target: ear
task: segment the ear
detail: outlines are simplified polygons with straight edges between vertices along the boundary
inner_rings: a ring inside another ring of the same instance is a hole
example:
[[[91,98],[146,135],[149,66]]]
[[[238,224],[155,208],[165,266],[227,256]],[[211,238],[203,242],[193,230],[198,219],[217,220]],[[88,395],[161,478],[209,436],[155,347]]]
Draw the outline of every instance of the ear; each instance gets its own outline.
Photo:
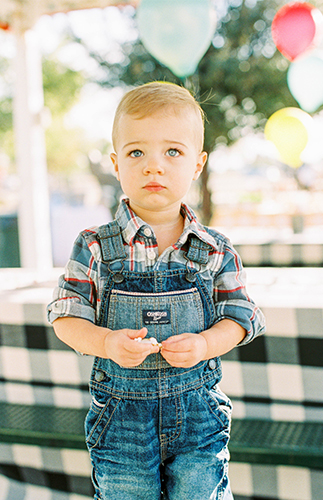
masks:
[[[198,155],[195,173],[194,172],[193,180],[197,180],[199,177],[202,171],[207,160],[208,156],[207,152],[204,151],[198,154]]]
[[[121,180],[119,178],[119,171],[118,167],[117,154],[115,153],[111,153],[110,156],[112,162],[114,167],[114,172],[115,170],[117,180]]]

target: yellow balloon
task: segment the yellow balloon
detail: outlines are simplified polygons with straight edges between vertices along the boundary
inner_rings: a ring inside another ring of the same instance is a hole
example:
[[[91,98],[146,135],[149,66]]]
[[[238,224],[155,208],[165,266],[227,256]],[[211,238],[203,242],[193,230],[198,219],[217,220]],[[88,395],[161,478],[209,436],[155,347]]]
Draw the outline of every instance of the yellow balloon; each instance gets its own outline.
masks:
[[[301,166],[303,162],[300,157],[308,142],[309,136],[309,130],[313,121],[309,114],[298,108],[289,107],[281,109],[271,115],[266,124],[264,132],[267,139],[274,143],[278,151],[283,162],[292,167],[297,168]]]

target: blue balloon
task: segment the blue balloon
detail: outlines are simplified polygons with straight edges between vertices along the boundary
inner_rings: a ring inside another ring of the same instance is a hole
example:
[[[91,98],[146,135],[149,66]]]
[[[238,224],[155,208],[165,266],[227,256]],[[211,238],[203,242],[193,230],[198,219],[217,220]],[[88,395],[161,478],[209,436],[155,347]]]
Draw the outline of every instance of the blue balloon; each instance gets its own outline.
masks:
[[[312,53],[308,56],[299,58],[290,64],[287,75],[287,81],[290,92],[299,104],[302,109],[308,112],[315,112],[323,103],[323,57],[318,51],[316,54]]]
[[[215,29],[215,13],[211,0],[142,0],[137,10],[137,23],[142,42],[148,51],[153,56],[161,63],[168,67],[174,74],[181,78],[186,77],[194,73],[199,62],[207,50],[212,40]]]

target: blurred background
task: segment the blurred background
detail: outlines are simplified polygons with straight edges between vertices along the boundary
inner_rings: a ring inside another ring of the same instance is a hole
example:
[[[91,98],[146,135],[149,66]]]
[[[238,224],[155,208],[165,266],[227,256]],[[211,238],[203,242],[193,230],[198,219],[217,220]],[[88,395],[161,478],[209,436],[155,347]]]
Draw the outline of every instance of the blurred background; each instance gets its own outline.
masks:
[[[208,166],[199,186],[191,192],[189,201],[204,222],[223,231],[238,244],[247,233],[252,239],[290,239],[296,234],[302,234],[304,238],[317,239],[323,231],[323,113],[320,109],[323,101],[323,80],[317,82],[320,90],[312,117],[315,122],[315,130],[303,153],[301,166],[294,168],[282,162],[274,145],[264,137],[264,127],[269,117],[277,110],[288,107],[299,107],[288,86],[287,75],[292,63],[276,49],[271,32],[271,25],[276,12],[285,2],[274,0],[219,0],[214,3],[216,23],[209,46],[192,75],[181,78],[152,56],[143,45],[137,25],[135,4],[122,4],[102,9],[83,10],[42,16],[34,20],[33,31],[41,52],[44,99],[41,120],[45,129],[50,213],[52,261],[54,266],[64,265],[79,229],[109,220],[114,214],[120,195],[119,185],[113,174],[109,157],[111,150],[111,127],[114,110],[123,92],[132,86],[154,80],[165,80],[183,84],[197,94],[207,117],[205,147],[209,154]],[[17,49],[13,30],[9,27],[0,32],[0,267],[14,267],[22,265],[19,245],[17,217],[22,187],[15,157],[13,114],[13,97],[15,90],[15,60]],[[303,98],[314,93],[309,84],[304,84]],[[10,254],[5,250],[9,241],[12,246]],[[314,1],[313,6],[322,7],[322,1]]]

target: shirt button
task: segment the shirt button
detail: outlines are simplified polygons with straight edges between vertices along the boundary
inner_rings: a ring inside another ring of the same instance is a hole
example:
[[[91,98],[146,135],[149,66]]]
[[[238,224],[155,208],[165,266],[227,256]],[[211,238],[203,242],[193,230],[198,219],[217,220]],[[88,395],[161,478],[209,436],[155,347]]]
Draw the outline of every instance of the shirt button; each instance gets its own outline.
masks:
[[[214,359],[210,359],[208,363],[209,368],[213,370],[216,368],[216,361]]]
[[[147,255],[149,260],[155,260],[156,256],[155,252],[151,250],[150,252],[149,250]]]
[[[144,235],[147,237],[150,237],[152,234],[152,232],[150,228],[149,227],[145,227],[143,233],[144,231]]]

